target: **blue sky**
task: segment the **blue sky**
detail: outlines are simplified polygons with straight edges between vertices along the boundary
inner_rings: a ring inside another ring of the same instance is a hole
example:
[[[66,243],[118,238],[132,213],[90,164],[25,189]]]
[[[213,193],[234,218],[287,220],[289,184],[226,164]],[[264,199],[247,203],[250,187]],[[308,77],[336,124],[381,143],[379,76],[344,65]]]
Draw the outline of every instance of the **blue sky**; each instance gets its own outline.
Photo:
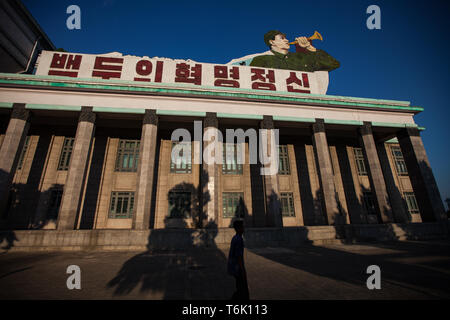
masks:
[[[410,101],[412,105],[424,107],[425,111],[415,117],[417,123],[427,129],[421,135],[443,199],[450,198],[449,138],[450,126],[449,84],[450,58],[449,52],[450,18],[450,1],[352,1],[348,0],[282,1],[211,1],[195,0],[173,1],[101,0],[96,1],[62,0],[22,0],[55,45],[71,52],[92,53],[120,52],[127,54],[191,59],[201,62],[226,63],[232,59],[267,50],[262,37],[267,30],[276,29],[283,31],[291,41],[297,36],[309,36],[317,29],[323,36],[325,41],[314,44],[329,53],[341,62],[341,67],[331,73],[328,94],[361,97]],[[381,8],[381,30],[368,30],[366,26],[366,8],[374,3]],[[81,8],[81,30],[70,30],[66,29],[67,7],[74,4]]]

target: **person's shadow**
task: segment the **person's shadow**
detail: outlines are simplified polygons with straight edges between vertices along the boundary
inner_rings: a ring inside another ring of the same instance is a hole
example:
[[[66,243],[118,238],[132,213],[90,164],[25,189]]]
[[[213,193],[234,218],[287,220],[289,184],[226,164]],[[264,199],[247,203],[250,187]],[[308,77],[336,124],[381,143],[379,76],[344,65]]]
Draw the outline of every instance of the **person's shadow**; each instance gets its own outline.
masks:
[[[4,241],[6,242],[4,246],[1,247],[2,250],[5,250],[1,253],[6,253],[14,246],[14,242],[18,240],[14,231],[12,230],[8,230],[6,231],[0,231],[0,243],[1,245]]]

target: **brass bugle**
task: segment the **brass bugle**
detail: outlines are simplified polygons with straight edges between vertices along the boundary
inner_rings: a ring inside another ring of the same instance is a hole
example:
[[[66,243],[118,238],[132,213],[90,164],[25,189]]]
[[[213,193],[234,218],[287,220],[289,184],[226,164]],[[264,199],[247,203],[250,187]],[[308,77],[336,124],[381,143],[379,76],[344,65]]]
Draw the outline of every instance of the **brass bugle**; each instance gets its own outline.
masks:
[[[316,39],[323,41],[323,38],[321,34],[317,31],[315,31],[313,35],[307,38],[307,39],[311,41],[312,40],[318,40]],[[288,43],[291,45],[297,43],[297,41],[295,41]]]

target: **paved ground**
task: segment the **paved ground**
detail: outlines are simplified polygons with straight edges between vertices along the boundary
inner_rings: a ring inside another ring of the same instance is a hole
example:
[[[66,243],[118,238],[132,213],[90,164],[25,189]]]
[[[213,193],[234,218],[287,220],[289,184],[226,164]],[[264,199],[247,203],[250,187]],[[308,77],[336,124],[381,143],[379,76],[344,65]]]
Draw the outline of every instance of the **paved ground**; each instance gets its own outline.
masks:
[[[245,259],[247,267],[251,299],[423,299],[450,298],[450,241],[423,241],[350,245],[304,246],[295,249],[279,248],[246,249]],[[10,252],[0,254],[0,299],[228,299],[234,291],[234,280],[226,274],[226,259],[228,248],[188,250],[188,252],[63,252],[41,253]],[[73,263],[81,268],[81,290],[68,290],[66,286],[66,268]],[[366,267],[374,264],[381,268],[381,290],[368,290],[366,286]]]

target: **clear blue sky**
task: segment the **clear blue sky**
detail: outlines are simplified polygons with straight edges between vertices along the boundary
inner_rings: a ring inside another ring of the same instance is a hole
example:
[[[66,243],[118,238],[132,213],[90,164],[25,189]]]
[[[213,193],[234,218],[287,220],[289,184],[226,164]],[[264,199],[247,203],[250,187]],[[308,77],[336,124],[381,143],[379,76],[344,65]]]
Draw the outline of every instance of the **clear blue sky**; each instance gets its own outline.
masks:
[[[186,0],[182,1],[92,0],[22,0],[56,46],[72,52],[89,53],[104,53],[116,51],[128,54],[190,59],[202,62],[225,63],[232,59],[267,50],[262,37],[267,30],[276,29],[283,31],[291,41],[297,36],[309,36],[317,29],[324,37],[323,43],[317,43],[317,47],[325,50],[341,62],[341,67],[332,72],[328,94],[409,101],[412,105],[424,107],[425,111],[415,117],[416,123],[426,128],[422,135],[426,150],[443,199],[450,197],[449,139],[450,125],[449,81],[450,61],[449,49],[450,21],[450,1],[352,1],[348,0],[280,1],[220,1]],[[374,3],[381,8],[381,30],[367,30],[366,25],[366,8]],[[70,30],[66,29],[67,6],[77,4],[81,9],[81,30]]]

